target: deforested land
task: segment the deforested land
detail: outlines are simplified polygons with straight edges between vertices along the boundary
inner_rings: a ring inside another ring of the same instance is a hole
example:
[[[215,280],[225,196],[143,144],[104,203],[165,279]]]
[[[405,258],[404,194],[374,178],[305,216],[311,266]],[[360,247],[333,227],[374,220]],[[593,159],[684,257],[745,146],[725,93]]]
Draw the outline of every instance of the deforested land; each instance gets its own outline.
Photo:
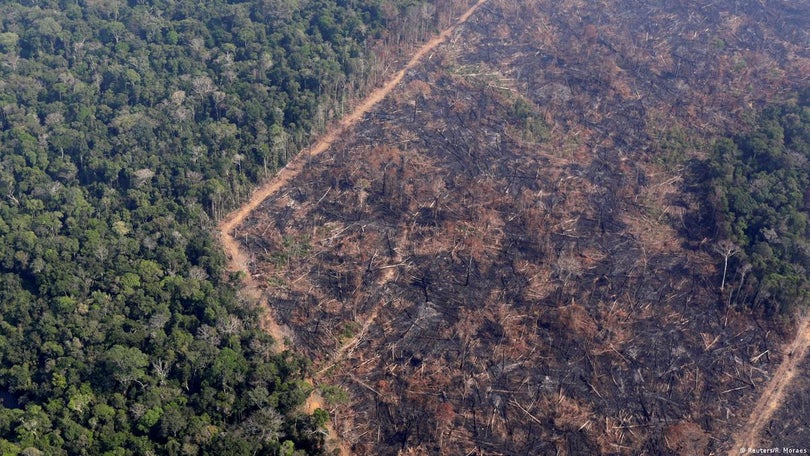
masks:
[[[756,400],[770,389],[780,369],[792,369],[788,343],[794,340],[806,293],[806,208],[808,128],[806,7],[791,4],[697,5],[687,2],[602,4],[598,11],[581,2],[515,4],[489,0],[450,40],[406,76],[401,85],[321,154],[304,158],[295,178],[268,197],[238,229],[254,280],[263,282],[274,316],[294,331],[296,343],[313,362],[337,432],[357,454],[709,454],[735,450],[738,435],[751,446],[782,440],[774,429],[803,415],[775,412],[763,427],[751,421]],[[776,394],[771,409],[807,393],[799,388],[797,396]],[[803,384],[800,368],[790,385]]]
[[[788,1],[411,1],[45,1],[0,4],[0,451],[4,454],[369,454],[738,454],[740,448],[802,448],[808,440],[808,300],[810,179],[810,5]]]

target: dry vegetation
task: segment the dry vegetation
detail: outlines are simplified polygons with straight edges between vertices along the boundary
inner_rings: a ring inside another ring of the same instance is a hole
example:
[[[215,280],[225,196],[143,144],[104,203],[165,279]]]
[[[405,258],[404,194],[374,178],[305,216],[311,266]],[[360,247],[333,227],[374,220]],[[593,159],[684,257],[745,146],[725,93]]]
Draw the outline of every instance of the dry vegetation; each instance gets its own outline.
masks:
[[[322,154],[312,158],[296,180],[268,198],[240,229],[256,279],[265,284],[275,311],[295,332],[297,345],[315,360],[321,383],[337,386],[349,393],[331,404],[334,426],[357,454],[699,454],[726,450],[732,431],[746,419],[754,397],[782,357],[779,346],[790,335],[789,326],[730,311],[719,289],[721,260],[710,247],[712,233],[692,221],[695,204],[687,190],[689,159],[699,157],[711,135],[741,128],[753,109],[786,96],[810,75],[809,7],[797,2],[733,2],[729,9],[686,1],[610,3],[490,0],[449,43],[408,74],[398,90]],[[768,431],[807,437],[807,413],[786,413]],[[796,394],[785,407],[807,410],[806,394]]]
[[[804,449],[810,440],[810,358],[806,358],[804,362],[797,367],[798,377],[786,395],[786,400],[780,409],[776,411],[774,415],[775,419],[763,430],[755,444],[761,448],[783,447]]]

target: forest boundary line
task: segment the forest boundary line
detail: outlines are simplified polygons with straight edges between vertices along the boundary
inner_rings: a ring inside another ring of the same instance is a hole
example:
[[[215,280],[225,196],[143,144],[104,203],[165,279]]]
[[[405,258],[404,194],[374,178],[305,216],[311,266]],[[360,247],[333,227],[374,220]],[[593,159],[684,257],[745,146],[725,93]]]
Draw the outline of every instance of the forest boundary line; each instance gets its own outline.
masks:
[[[249,271],[249,256],[240,246],[233,232],[262,202],[287,184],[303,170],[307,158],[323,153],[349,128],[356,123],[377,104],[387,96],[403,79],[407,71],[419,64],[426,54],[430,52],[443,42],[479,8],[488,0],[480,0],[458,18],[456,22],[419,48],[404,67],[393,75],[384,85],[374,90],[349,113],[341,119],[337,125],[326,133],[312,146],[301,152],[280,169],[274,178],[255,190],[248,201],[222,219],[218,226],[223,247],[229,259],[229,270],[246,272],[245,282],[250,289],[258,286]],[[289,334],[289,330],[284,330],[276,321],[268,321],[270,333],[281,343]]]
[[[313,145],[299,153],[282,168],[278,172],[274,178],[257,188],[252,194],[249,200],[223,218],[218,225],[218,229],[223,248],[228,258],[230,271],[243,271],[245,275],[244,281],[248,292],[259,305],[269,305],[260,290],[260,285],[252,276],[249,269],[250,257],[241,247],[234,232],[255,209],[264,201],[301,173],[308,158],[321,154],[329,148],[346,130],[359,121],[377,104],[385,98],[403,79],[407,71],[418,65],[426,55],[446,40],[456,29],[467,21],[487,0],[478,0],[449,27],[417,49],[405,66],[394,74],[384,85],[374,90]],[[292,331],[275,320],[271,313],[267,313],[262,325],[276,340],[280,350],[287,348],[285,340],[293,336]],[[351,452],[339,439],[332,426],[328,426],[329,437],[338,441],[341,454],[346,456]],[[308,399],[305,409],[311,409],[322,404],[322,400],[316,392]]]

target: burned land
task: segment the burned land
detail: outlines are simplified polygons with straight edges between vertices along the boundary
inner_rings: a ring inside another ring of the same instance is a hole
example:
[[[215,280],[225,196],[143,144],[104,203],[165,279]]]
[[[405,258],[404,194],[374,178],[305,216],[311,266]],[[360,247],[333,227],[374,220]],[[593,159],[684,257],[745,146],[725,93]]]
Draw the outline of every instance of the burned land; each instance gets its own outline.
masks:
[[[408,74],[397,90],[334,143],[330,151],[311,158],[296,179],[266,200],[237,231],[251,260],[251,274],[262,284],[277,318],[295,331],[295,345],[312,359],[337,432],[356,454],[701,454],[725,452],[770,374],[786,355],[781,348],[795,330],[789,318],[734,307],[731,302],[742,273],[732,269],[722,290],[723,257],[716,252],[717,234],[695,187],[694,173],[716,137],[745,132],[760,107],[790,100],[810,75],[810,6],[801,2],[734,1],[707,5],[685,0],[661,2],[489,1],[443,46]],[[763,439],[784,446],[807,437],[807,376],[774,419]]]
[[[792,448],[801,449],[805,448],[810,439],[810,358],[806,358],[798,367],[798,378],[788,392],[787,399],[776,413],[779,419],[772,420],[760,435],[760,439],[754,443],[763,448]]]

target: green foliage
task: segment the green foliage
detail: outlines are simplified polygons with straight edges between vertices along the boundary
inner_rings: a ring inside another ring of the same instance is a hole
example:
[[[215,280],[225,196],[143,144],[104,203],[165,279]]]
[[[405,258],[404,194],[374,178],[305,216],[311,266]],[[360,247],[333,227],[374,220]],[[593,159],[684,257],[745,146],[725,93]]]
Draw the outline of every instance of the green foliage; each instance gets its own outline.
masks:
[[[311,249],[308,237],[304,236],[298,239],[290,236],[284,236],[282,244],[280,249],[268,255],[268,261],[278,266],[286,265],[290,260],[297,259],[309,253]]]
[[[346,340],[351,338],[361,329],[361,325],[357,322],[351,321],[347,321],[342,327],[339,333],[339,337],[341,341]]]
[[[237,297],[238,284],[225,268],[226,260],[213,234],[214,221],[248,195],[250,188],[283,164],[300,148],[318,122],[315,113],[338,113],[350,94],[363,91],[369,72],[371,37],[384,35],[378,1],[305,0],[293,2],[234,1],[64,2],[0,2],[0,309],[0,392],[13,398],[15,409],[0,408],[0,452],[8,454],[266,454],[322,451],[323,435],[316,430],[322,418],[297,417],[296,409],[310,391],[303,381],[307,363],[292,356],[266,357],[269,341],[258,326],[256,311],[242,307]],[[288,260],[308,253],[307,239],[290,239],[283,248]],[[265,435],[285,438],[257,438],[255,422],[272,423],[278,428]],[[395,1],[394,6],[405,8],[411,1]]]
[[[539,142],[547,139],[550,133],[548,127],[544,121],[540,118],[540,114],[532,103],[522,98],[516,98],[509,115],[514,119],[524,140],[531,142]]]
[[[654,158],[656,162],[669,168],[674,168],[683,164],[689,155],[689,151],[698,148],[698,146],[690,135],[680,127],[675,127],[659,132],[656,142],[656,149]]]
[[[810,175],[810,105],[806,101],[767,109],[761,113],[753,130],[748,134],[733,138],[724,138],[717,141],[712,156],[708,162],[708,202],[712,209],[719,238],[730,240],[742,247],[743,252],[733,258],[738,269],[750,268],[751,273],[746,276],[740,272],[735,302],[773,314],[787,312],[795,305],[806,300],[810,291],[810,226],[808,222]]]
[[[329,404],[334,405],[344,404],[348,402],[349,398],[347,391],[341,387],[336,385],[327,385],[320,388],[321,393],[323,397]]]

